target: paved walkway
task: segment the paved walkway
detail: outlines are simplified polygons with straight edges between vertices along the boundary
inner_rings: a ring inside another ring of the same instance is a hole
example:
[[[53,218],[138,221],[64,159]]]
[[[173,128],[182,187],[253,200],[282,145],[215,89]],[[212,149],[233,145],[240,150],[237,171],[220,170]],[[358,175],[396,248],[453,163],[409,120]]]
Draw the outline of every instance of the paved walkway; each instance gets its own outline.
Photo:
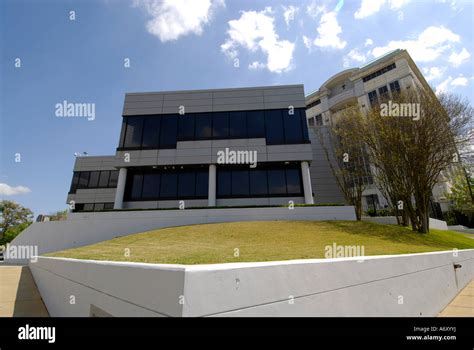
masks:
[[[0,265],[0,317],[48,317],[49,315],[36,286],[30,270],[27,266],[4,266]]]
[[[441,317],[474,317],[474,278],[451,302],[438,316]]]

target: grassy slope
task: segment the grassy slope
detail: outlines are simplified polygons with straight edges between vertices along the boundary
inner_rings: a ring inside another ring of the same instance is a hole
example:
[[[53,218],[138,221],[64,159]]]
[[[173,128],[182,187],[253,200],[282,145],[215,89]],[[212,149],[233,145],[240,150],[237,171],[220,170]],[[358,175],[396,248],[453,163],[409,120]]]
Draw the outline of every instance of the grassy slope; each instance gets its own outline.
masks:
[[[429,234],[424,235],[413,232],[409,229],[393,225],[384,225],[365,222],[339,221],[318,222],[298,221],[269,221],[265,222],[244,222],[196,225],[162,229],[127,236],[83,247],[47,254],[51,256],[86,259],[142,262],[155,263],[197,264],[251,261],[264,261],[315,258],[324,258],[326,245],[355,245],[364,246],[366,255],[401,254],[445,250],[474,248],[474,240],[452,231],[431,230]],[[239,248],[240,257],[234,257],[234,248]],[[130,249],[130,257],[126,257],[124,253],[126,248]]]

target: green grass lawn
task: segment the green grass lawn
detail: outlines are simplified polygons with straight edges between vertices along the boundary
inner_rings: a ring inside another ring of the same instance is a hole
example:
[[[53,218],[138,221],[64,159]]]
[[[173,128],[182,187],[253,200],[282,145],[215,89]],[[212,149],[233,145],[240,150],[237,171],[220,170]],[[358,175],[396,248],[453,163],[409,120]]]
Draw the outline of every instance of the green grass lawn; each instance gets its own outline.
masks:
[[[450,231],[433,230],[428,234],[413,233],[410,229],[394,225],[385,225],[366,222],[342,221],[267,221],[265,222],[241,222],[195,225],[161,229],[131,235],[83,247],[46,254],[50,256],[84,259],[176,264],[202,264],[320,258],[325,258],[325,247],[334,243],[338,245],[363,246],[366,255],[400,254],[474,248],[474,240],[456,232]],[[240,256],[234,256],[237,247]],[[125,256],[126,248],[130,253],[129,257]]]

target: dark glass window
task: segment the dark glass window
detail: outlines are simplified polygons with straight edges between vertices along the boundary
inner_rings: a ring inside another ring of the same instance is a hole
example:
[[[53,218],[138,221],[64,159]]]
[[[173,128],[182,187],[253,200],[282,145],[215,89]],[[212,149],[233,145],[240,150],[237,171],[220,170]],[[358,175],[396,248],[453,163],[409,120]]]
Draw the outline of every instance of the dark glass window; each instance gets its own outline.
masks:
[[[375,107],[378,103],[378,99],[376,91],[375,90],[368,93],[369,100],[371,107]]]
[[[299,110],[293,110],[293,114],[290,114],[290,110],[283,110],[282,114],[284,123],[285,143],[289,144],[294,143],[301,143],[303,139],[303,135],[300,115]]]
[[[212,136],[212,121],[211,114],[207,113],[197,113],[195,119],[195,139],[197,140],[210,139]]]
[[[378,89],[381,100],[387,100],[389,97],[388,89],[387,86],[383,86]]]
[[[176,173],[162,173],[161,178],[160,197],[165,199],[168,198],[176,198],[177,194],[178,177]]]
[[[92,203],[86,203],[85,205],[84,203],[83,210],[86,211],[92,211],[94,207],[94,204]]]
[[[91,173],[90,171],[90,176],[88,186],[90,188],[97,188],[98,186],[99,179],[100,173],[99,171],[92,171]]]
[[[143,122],[143,117],[129,117],[127,122],[128,124],[126,130],[125,136],[124,147],[140,147],[141,143],[142,136]]]
[[[267,171],[265,170],[253,170],[249,172],[250,178],[250,194],[253,195],[266,195],[268,194]]]
[[[230,133],[230,137],[233,138],[247,138],[247,129],[246,112],[230,112],[229,115]]]
[[[302,193],[301,186],[300,171],[297,169],[286,169],[287,192],[289,195],[294,194],[300,194]]]
[[[161,122],[160,143],[160,147],[165,148],[176,148],[177,139],[178,125],[178,115],[166,115],[161,117]]]
[[[262,111],[251,111],[246,113],[247,124],[248,134],[248,138],[261,138],[265,137],[265,127],[264,112]]]
[[[129,118],[124,117],[122,122],[121,135],[120,133],[119,147],[123,147],[124,145],[125,134],[127,125],[127,119]]]
[[[229,170],[218,170],[217,173],[217,192],[218,196],[230,196],[231,194],[231,171]]]
[[[195,196],[195,186],[196,176],[194,172],[183,172],[185,173],[180,173],[178,176],[178,197],[180,198],[193,197]]]
[[[80,174],[80,172],[75,172],[74,171],[73,176],[70,189],[70,193],[75,193],[78,186]]]
[[[110,176],[108,184],[108,187],[114,188],[117,187],[118,178],[119,174],[119,171],[110,171]],[[102,174],[101,175],[102,177]]]
[[[286,194],[287,192],[285,174],[285,170],[268,170],[268,180],[269,194],[279,195],[280,194]]]
[[[158,198],[159,194],[160,184],[160,174],[152,173],[148,173],[150,174],[144,174],[143,181],[143,185],[142,196],[144,199],[157,198]]]
[[[320,98],[319,100],[318,98],[317,100],[310,103],[306,106],[306,109],[309,109],[315,106],[320,104],[321,102]]]
[[[275,144],[284,144],[284,135],[282,115],[281,110],[271,110],[269,111],[265,111],[266,138],[266,142],[270,145]]]
[[[221,112],[223,113],[213,113],[212,121],[213,131],[213,138],[216,139],[224,139],[229,137],[229,113],[225,112]]]
[[[315,116],[316,124],[316,126],[321,126],[323,125],[323,121],[322,116],[323,115],[319,114]]]
[[[195,192],[196,197],[207,197],[208,195],[208,171],[198,171],[196,174],[196,194]]]
[[[81,172],[80,175],[78,185],[77,189],[78,188],[87,188],[89,180],[89,176],[90,172]]]
[[[160,127],[160,123],[161,117],[146,117],[144,123],[142,143],[142,148],[157,148],[159,144]]]
[[[109,177],[110,171],[101,171],[99,180],[98,187],[108,187],[109,181]]]
[[[392,93],[392,94],[399,93],[401,89],[400,88],[399,82],[397,81],[395,81],[389,84],[390,85],[390,89]]]
[[[94,206],[94,211],[99,211],[104,210],[104,203],[95,203]]]
[[[309,142],[308,125],[307,126],[306,111],[303,109],[299,109],[300,114],[300,118],[303,135],[303,142]]]
[[[105,203],[104,205],[104,209],[106,210],[110,210],[114,208],[114,203]]]
[[[187,141],[194,140],[195,118],[195,116],[191,114],[187,114],[183,115],[179,115],[178,117],[179,125],[178,136],[178,140],[185,141]]]
[[[134,174],[133,177],[131,192],[131,199],[141,199],[143,180],[143,175],[141,174]]]
[[[232,172],[232,187],[231,192],[232,196],[248,196],[249,194],[249,171],[247,170],[235,170],[233,171]]]

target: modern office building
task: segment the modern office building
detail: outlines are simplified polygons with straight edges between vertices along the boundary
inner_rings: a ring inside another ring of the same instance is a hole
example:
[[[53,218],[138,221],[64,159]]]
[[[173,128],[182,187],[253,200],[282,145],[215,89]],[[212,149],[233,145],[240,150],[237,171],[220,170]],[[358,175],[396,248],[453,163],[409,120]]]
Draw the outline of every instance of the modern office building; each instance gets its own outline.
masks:
[[[111,209],[138,209],[219,206],[264,205],[287,204],[291,199],[295,203],[314,203],[309,167],[313,157],[307,125],[303,84],[266,87],[164,92],[126,93],[123,110],[121,134],[117,138],[116,155],[95,157],[91,156],[77,157],[67,202],[74,205],[74,211],[95,211]]]
[[[408,89],[419,87],[430,88],[422,74],[406,50],[397,49],[374,60],[359,68],[348,69],[336,74],[323,83],[318,90],[306,96],[306,109],[310,134],[316,128],[326,128],[349,104],[358,103],[361,108],[366,109],[378,104],[384,98],[402,89]],[[364,195],[363,204],[365,209],[374,207],[379,208],[384,207],[387,203],[375,184],[370,175],[367,179],[367,187],[363,194]],[[442,208],[446,208],[445,192],[450,188],[446,177],[442,176],[433,191],[434,202],[440,203]],[[325,188],[333,185],[334,179],[330,177],[319,178],[318,186]],[[320,147],[316,141],[312,141],[314,154]]]

